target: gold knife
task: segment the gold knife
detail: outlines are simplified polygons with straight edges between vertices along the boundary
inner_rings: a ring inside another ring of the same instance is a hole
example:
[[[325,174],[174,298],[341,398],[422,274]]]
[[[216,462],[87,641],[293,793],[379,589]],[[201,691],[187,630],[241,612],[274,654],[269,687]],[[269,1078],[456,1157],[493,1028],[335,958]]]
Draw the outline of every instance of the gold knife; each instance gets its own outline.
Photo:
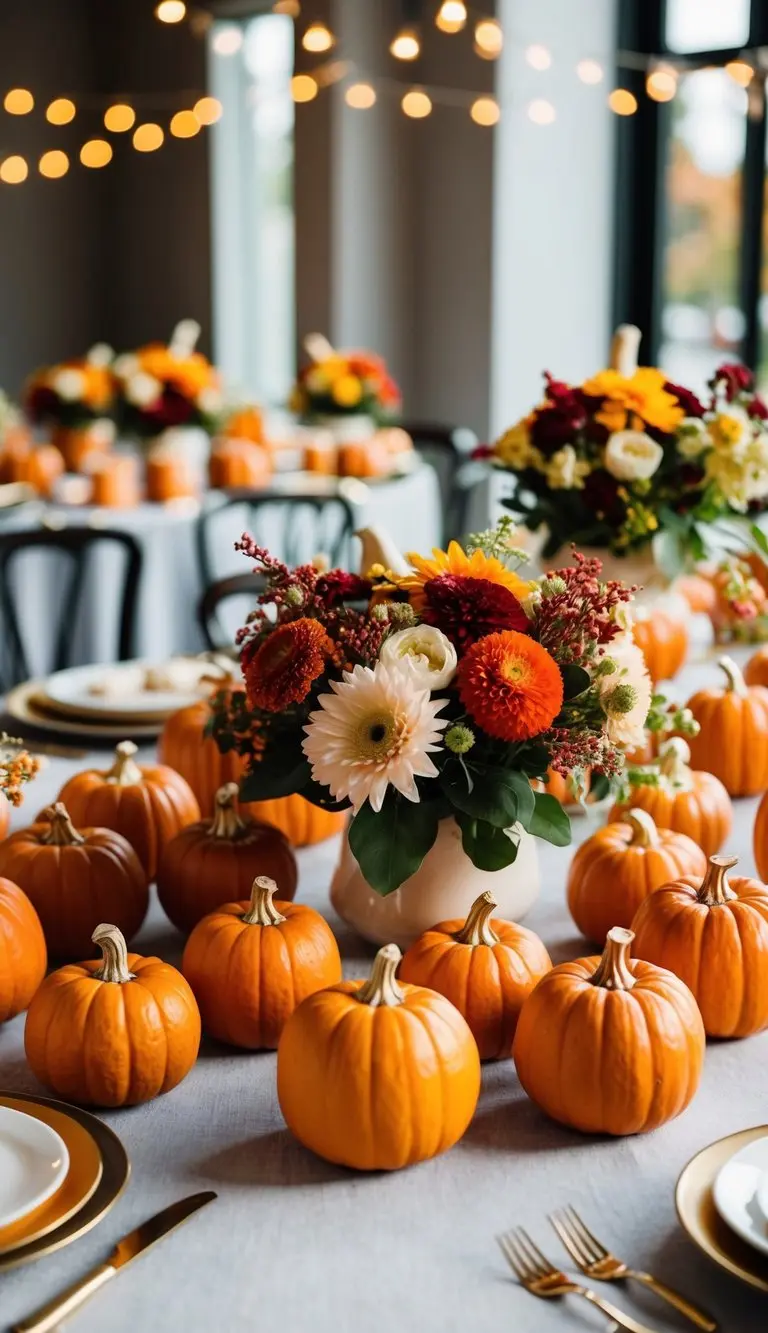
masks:
[[[212,1191],[198,1193],[178,1201],[158,1213],[120,1240],[107,1261],[93,1270],[26,1319],[14,1326],[14,1333],[48,1333],[71,1315],[124,1267],[181,1224],[202,1207],[216,1199],[217,1195]]]

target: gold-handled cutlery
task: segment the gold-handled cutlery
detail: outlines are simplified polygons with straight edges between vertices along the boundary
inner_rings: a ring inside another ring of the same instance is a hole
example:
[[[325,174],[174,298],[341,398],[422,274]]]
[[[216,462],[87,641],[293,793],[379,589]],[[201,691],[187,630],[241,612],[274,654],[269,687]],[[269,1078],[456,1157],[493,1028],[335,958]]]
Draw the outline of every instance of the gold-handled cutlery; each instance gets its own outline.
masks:
[[[217,1195],[212,1191],[206,1191],[181,1199],[155,1215],[120,1240],[106,1262],[94,1269],[73,1285],[14,1327],[14,1333],[49,1333],[61,1322],[69,1318],[91,1297],[123,1268],[193,1215],[197,1210],[216,1199]]]
[[[582,1297],[598,1308],[620,1328],[630,1333],[656,1333],[592,1291],[570,1279],[547,1260],[523,1228],[518,1227],[498,1237],[498,1242],[507,1261],[523,1287],[533,1295],[547,1299],[574,1295]]]
[[[577,1266],[587,1277],[600,1281],[621,1281],[633,1279],[643,1284],[706,1333],[716,1333],[717,1323],[707,1314],[700,1310],[683,1296],[645,1271],[634,1269],[615,1256],[590,1231],[574,1208],[570,1206],[550,1215],[549,1219],[565,1248]]]

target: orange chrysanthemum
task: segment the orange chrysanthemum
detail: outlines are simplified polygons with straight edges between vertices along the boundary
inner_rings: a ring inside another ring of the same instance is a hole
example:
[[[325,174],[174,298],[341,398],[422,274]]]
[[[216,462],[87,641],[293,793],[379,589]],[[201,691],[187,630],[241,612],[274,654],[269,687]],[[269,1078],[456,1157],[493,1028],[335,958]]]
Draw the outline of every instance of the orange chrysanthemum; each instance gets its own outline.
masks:
[[[306,698],[314,681],[325,671],[328,656],[333,652],[333,643],[319,622],[311,618],[304,617],[280,626],[271,633],[243,664],[249,706],[271,712],[279,712],[294,703],[300,703]]]
[[[524,634],[513,630],[506,630],[486,636],[471,647],[459,664],[457,678],[460,698],[472,717],[490,736],[511,742],[529,739],[546,730],[553,722],[560,710],[563,700],[563,681],[557,664],[544,647]]]
[[[624,377],[612,368],[599,373],[583,384],[582,389],[587,396],[605,399],[602,406],[595,419],[611,431],[623,430],[634,416],[647,425],[665,432],[671,432],[678,426],[685,414],[676,396],[665,388],[666,378],[663,372],[653,367],[641,367],[630,377]]]
[[[531,590],[532,585],[510,570],[497,558],[486,556],[481,550],[476,550],[469,556],[457,542],[451,541],[446,552],[433,548],[432,559],[426,558],[414,553],[409,553],[408,558],[415,572],[397,580],[398,586],[407,592],[414,608],[418,613],[424,608],[426,601],[425,585],[445,574],[497,584],[505,588],[521,601]]]

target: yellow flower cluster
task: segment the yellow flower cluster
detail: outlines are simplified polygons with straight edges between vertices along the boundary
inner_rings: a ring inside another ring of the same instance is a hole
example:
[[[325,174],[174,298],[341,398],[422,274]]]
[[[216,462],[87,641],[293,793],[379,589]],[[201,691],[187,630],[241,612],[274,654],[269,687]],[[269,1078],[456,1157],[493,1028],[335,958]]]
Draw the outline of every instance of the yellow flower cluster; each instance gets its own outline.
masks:
[[[663,372],[651,367],[641,367],[630,377],[625,377],[611,369],[603,371],[585,382],[582,387],[586,395],[604,400],[603,406],[596,414],[596,420],[610,431],[619,431],[628,428],[639,430],[645,425],[666,432],[673,432],[683,419],[684,413],[675,395],[665,389],[666,378]]]
[[[750,503],[768,497],[768,434],[762,429],[755,433],[754,424],[742,407],[731,404],[720,408],[707,422],[705,444],[709,446],[704,463],[706,476],[730,506],[739,511],[746,511]]]

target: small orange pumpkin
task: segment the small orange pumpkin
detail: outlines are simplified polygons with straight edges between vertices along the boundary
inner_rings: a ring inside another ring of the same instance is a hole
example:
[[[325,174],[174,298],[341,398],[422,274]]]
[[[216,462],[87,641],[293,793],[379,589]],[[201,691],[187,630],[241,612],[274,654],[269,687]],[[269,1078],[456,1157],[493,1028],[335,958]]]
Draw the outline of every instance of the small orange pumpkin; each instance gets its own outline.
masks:
[[[0,841],[6,837],[10,826],[10,806],[8,801],[4,794],[0,793]]]
[[[544,792],[553,796],[565,808],[569,809],[582,806],[584,802],[588,802],[593,799],[589,795],[590,775],[589,771],[585,772],[580,784],[572,772],[565,776],[550,767],[547,772],[547,782],[533,779],[531,784],[536,791]]]
[[[108,770],[85,770],[67,781],[59,794],[59,800],[66,805],[77,827],[108,827],[122,834],[134,848],[151,882],[156,876],[160,848],[182,828],[200,819],[200,810],[194,794],[183,777],[172,768],[162,765],[138,765],[134,759],[138,749],[133,742],[125,741],[117,745],[114,765]]]
[[[701,1016],[691,991],[671,972],[644,961],[630,959],[631,931],[614,926],[608,933],[602,957],[587,957],[559,965],[545,975],[523,1005],[512,1050],[518,1075],[526,1094],[552,1119],[585,1133],[626,1135],[650,1131],[681,1114],[698,1089],[705,1050],[705,1035]]]
[[[93,932],[108,908],[125,936],[130,938],[137,933],[146,915],[149,899],[147,876],[133,848],[123,836],[106,827],[75,829],[65,805],[59,802],[44,812],[37,823],[14,833],[0,845],[0,871],[22,887],[39,915],[50,956],[57,958],[74,958],[88,953]]]
[[[146,493],[148,501],[163,503],[178,499],[194,497],[198,494],[199,486],[193,465],[185,454],[159,446],[147,454],[145,469]]]
[[[629,926],[642,900],[662,885],[682,875],[705,873],[707,858],[691,839],[682,833],[657,828],[651,815],[644,809],[632,808],[623,815],[622,822],[611,823],[598,830],[579,847],[571,863],[567,884],[568,906],[575,923],[584,936],[602,945],[612,924]]]
[[[753,831],[753,848],[755,862],[759,876],[764,883],[768,883],[768,791],[758,805]]]
[[[199,1003],[204,1031],[218,1040],[247,1049],[275,1049],[286,1022],[299,1003],[308,996],[341,980],[341,961],[336,941],[325,919],[309,907],[273,899],[278,887],[273,879],[265,876],[254,878],[249,902],[228,902],[204,918],[192,931],[183,954],[182,969]]]
[[[686,876],[661,888],[642,904],[633,923],[636,956],[673,971],[692,991],[699,1007],[708,1037],[742,1038],[768,1028],[768,888],[755,879],[739,876],[729,881],[727,871],[737,864],[737,857],[711,856],[705,876]]]
[[[697,613],[711,615],[714,611],[717,604],[717,593],[710,577],[699,573],[681,576],[675,581],[674,589],[684,598],[692,612]]]
[[[609,816],[610,821],[621,820],[629,807],[642,808],[650,814],[658,828],[666,828],[685,834],[695,842],[707,856],[717,853],[730,834],[733,821],[733,806],[727,791],[718,778],[706,771],[693,771],[690,766],[690,750],[686,741],[679,737],[672,737],[662,745],[657,766],[658,785],[640,784],[632,787],[631,802],[614,805]]]
[[[768,645],[763,645],[754,652],[747,663],[743,674],[745,682],[748,686],[760,685],[768,688]]]
[[[4,1023],[26,1009],[45,976],[47,957],[45,940],[39,919],[29,899],[16,884],[5,878],[0,878],[0,1023]]]
[[[64,462],[59,450],[52,445],[40,445],[30,451],[19,471],[18,480],[26,482],[41,496],[48,499],[52,497],[56,483],[64,471]]]
[[[214,819],[188,825],[166,844],[161,853],[157,877],[158,897],[168,917],[183,932],[188,933],[203,917],[219,908],[222,903],[246,898],[257,873],[268,875],[277,882],[280,899],[292,900],[296,892],[297,868],[295,857],[284,835],[273,826],[244,819],[236,811],[237,784],[231,782],[218,789]]]
[[[756,795],[768,789],[768,688],[758,685],[747,686],[738,665],[728,656],[720,658],[718,664],[727,678],[724,687],[700,690],[690,698],[687,705],[700,727],[698,735],[690,739],[691,764],[696,769],[708,771],[718,777],[732,797]]]
[[[268,485],[272,472],[271,460],[268,451],[256,443],[246,439],[224,438],[215,444],[211,452],[209,462],[209,485],[214,489],[251,488],[258,489]]]
[[[345,981],[307,997],[288,1020],[278,1046],[277,1081],[279,1103],[289,1128],[303,1145],[327,1160],[360,1170],[394,1170],[432,1157],[452,1147],[462,1136],[474,1115],[480,1088],[480,1062],[477,1047],[464,1018],[448,1000],[431,990],[398,982],[395,975],[401,954],[392,943],[378,951],[369,981]]]
[[[688,633],[684,623],[671,612],[660,607],[655,607],[643,616],[638,616],[633,625],[633,638],[643,653],[648,671],[654,684],[674,677],[686,661],[689,645]]]
[[[510,1057],[512,1042],[523,1000],[553,964],[540,938],[527,928],[491,916],[497,904],[490,891],[485,891],[474,902],[465,921],[451,920],[440,923],[420,936],[405,954],[400,969],[401,981],[434,989],[451,1001],[465,1018],[476,1041],[482,1061]]]

